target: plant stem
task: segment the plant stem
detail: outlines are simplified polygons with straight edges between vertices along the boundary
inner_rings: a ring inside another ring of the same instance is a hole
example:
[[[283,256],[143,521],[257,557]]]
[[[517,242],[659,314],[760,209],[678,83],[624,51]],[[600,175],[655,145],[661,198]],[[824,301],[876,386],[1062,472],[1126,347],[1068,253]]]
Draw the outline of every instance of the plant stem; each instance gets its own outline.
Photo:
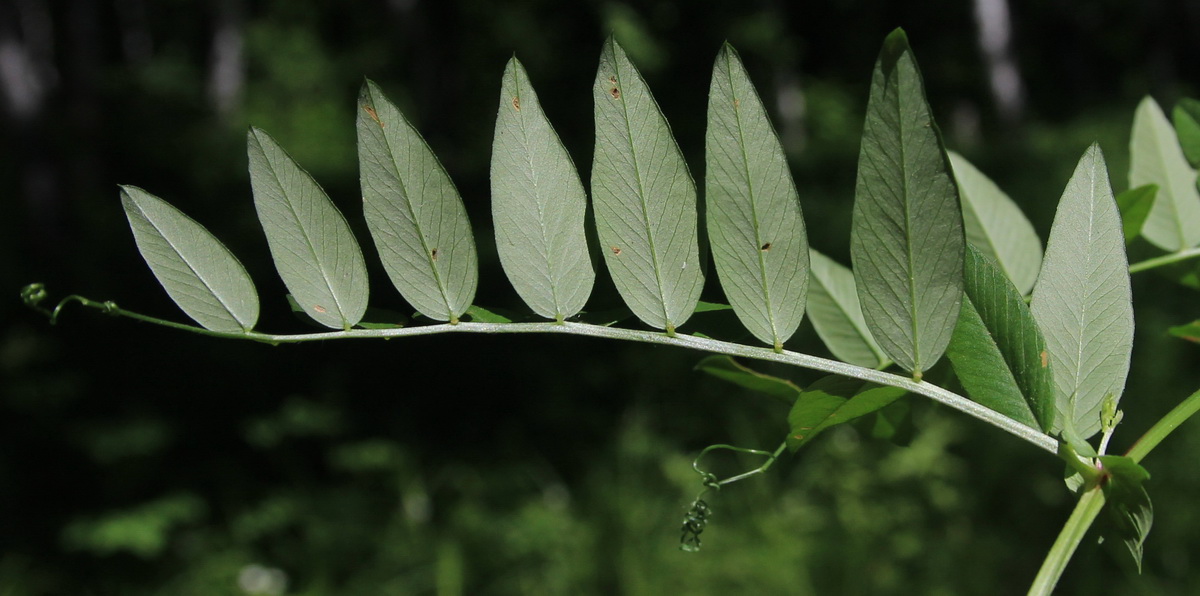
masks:
[[[1164,439],[1180,425],[1190,417],[1200,411],[1200,391],[1197,391],[1187,398],[1165,415],[1148,430],[1129,450],[1126,455],[1138,463]]]
[[[1073,554],[1104,505],[1105,499],[1102,488],[1097,486],[1084,493],[1050,550],[1028,593],[1031,596],[1047,596],[1051,595]]]
[[[1129,270],[1131,274],[1193,258],[1200,257],[1200,247],[1185,249],[1169,254],[1149,259],[1130,265]]]
[[[660,332],[628,329],[576,322],[539,322],[505,323],[463,322],[388,329],[358,329],[302,334],[269,334],[252,331],[242,333],[213,331],[199,327],[146,316],[119,308],[112,302],[97,302],[73,295],[70,299],[113,315],[125,317],[209,336],[256,341],[273,345],[339,339],[382,339],[448,333],[549,333],[579,335],[674,346],[721,354],[775,362],[831,373],[904,389],[922,395],[988,423],[1053,454],[1057,453],[1058,441],[1053,437],[960,395],[924,381],[842,362],[785,350],[776,351],[772,348],[751,346],[708,338],[676,333],[669,335]],[[56,316],[66,300],[53,312]]]

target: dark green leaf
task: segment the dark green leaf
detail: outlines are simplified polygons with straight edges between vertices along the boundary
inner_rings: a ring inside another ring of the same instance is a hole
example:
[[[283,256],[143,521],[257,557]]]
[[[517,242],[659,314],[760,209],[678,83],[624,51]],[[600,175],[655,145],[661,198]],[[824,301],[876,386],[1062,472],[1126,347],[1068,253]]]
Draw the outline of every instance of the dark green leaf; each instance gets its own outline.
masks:
[[[359,322],[367,306],[369,285],[363,256],[345,218],[316,182],[264,131],[253,127],[248,134],[249,166],[256,210],[267,239],[273,261],[286,287],[312,319],[325,326],[337,329],[349,329]]]
[[[478,280],[476,248],[462,199],[442,165],[418,132],[373,81],[366,81],[360,95],[357,122],[359,159],[365,218],[385,269],[394,285],[405,299],[418,311],[431,319],[455,322],[472,303]]]
[[[1098,459],[1109,476],[1103,486],[1106,501],[1105,506],[1111,526],[1116,536],[1125,544],[1140,572],[1142,563],[1144,542],[1150,531],[1153,523],[1153,506],[1144,485],[1150,476],[1148,472],[1129,457],[1119,456],[1102,456]]]
[[[1146,220],[1154,203],[1158,189],[1158,185],[1149,184],[1129,189],[1117,195],[1116,199],[1122,220],[1124,238],[1127,245],[1140,236]]]
[[[134,186],[121,186],[121,200],[140,252],[167,293],[185,313],[206,329],[222,332],[250,331],[258,321],[259,301],[253,282],[242,265],[231,252],[202,226],[161,199]]]
[[[1035,283],[1043,255],[1042,244],[1032,225],[1018,206],[990,179],[959,154],[949,151],[949,156],[961,195],[966,239],[986,256],[994,260],[1022,294],[1027,296]]]
[[[588,299],[594,278],[584,233],[586,196],[573,162],[545,115],[523,67],[514,56],[509,62],[504,73],[491,162],[492,209],[498,253],[507,276],[523,300],[536,314],[561,321],[578,313]]]
[[[704,280],[699,254],[695,185],[669,126],[642,77],[613,38],[605,42],[594,86],[596,141],[592,173],[592,188],[597,230],[604,258],[617,289],[628,306],[646,324],[672,333],[692,315]]]
[[[1055,392],[1045,340],[1021,294],[994,262],[972,246],[967,247],[964,271],[964,297],[960,318],[947,353],[962,384],[975,401],[1027,425],[1047,431],[1052,428],[1055,411]]]
[[[1167,251],[1176,251],[1200,244],[1200,195],[1196,189],[1197,171],[1190,166],[1185,158],[1174,130],[1157,103],[1147,96],[1136,109],[1130,144],[1130,188],[1153,183],[1159,187],[1159,191],[1143,227],[1142,234],[1149,242]]]
[[[851,378],[838,376],[826,376],[815,382],[802,392],[789,413],[788,419],[790,431],[787,441],[790,449],[797,450],[827,428],[848,422],[886,407],[906,393],[903,389],[876,385]]]
[[[1200,343],[1200,319],[1191,323],[1186,324],[1169,328],[1169,333],[1174,336],[1193,342]]]
[[[921,76],[903,31],[897,30],[886,38],[873,77],[860,152],[851,238],[853,268],[865,321],[886,355],[917,378],[938,361],[950,340],[962,299],[962,269],[965,240],[957,187],[950,173],[950,166],[924,94]]]
[[[778,350],[795,331],[803,317],[808,277],[808,244],[798,196],[783,149],[762,102],[735,50],[725,43],[716,60],[710,89],[706,141],[706,190],[708,230],[716,267],[725,293],[742,323],[755,337]]]
[[[712,355],[703,359],[696,365],[696,369],[750,390],[767,394],[779,400],[788,405],[793,405],[801,393],[801,389],[789,380],[757,372],[737,362],[731,357],[724,355]]]
[[[1190,98],[1183,98],[1176,105],[1173,111],[1173,118],[1177,136],[1184,154],[1193,168],[1200,168],[1200,101]]]
[[[1060,200],[1047,245],[1045,260],[1029,307],[1046,341],[1056,387],[1057,415],[1055,429],[1063,429],[1069,419],[1081,439],[1087,439],[1100,430],[1100,410],[1106,396],[1120,397],[1128,374],[1133,336],[1133,315],[1129,273],[1120,217],[1111,189],[1103,156],[1098,146],[1093,144],[1082,157]]]
[[[835,356],[845,362],[872,368],[881,367],[888,361],[868,329],[862,313],[853,273],[847,268],[814,250],[810,250],[811,278],[808,294],[807,312],[818,335]]]
[[[465,311],[466,319],[474,322],[487,323],[510,323],[514,321],[514,316],[508,313],[503,313],[498,310],[486,309],[477,305],[472,305]]]

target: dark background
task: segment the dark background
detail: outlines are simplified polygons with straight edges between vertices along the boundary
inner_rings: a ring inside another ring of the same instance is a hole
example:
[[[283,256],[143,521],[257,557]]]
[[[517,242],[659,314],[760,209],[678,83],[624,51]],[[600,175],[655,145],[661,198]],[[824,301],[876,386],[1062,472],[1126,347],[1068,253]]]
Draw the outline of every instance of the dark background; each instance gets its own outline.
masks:
[[[592,148],[591,83],[603,38],[614,31],[652,87],[698,179],[702,179],[704,118],[712,60],[724,39],[739,49],[789,151],[813,246],[847,263],[849,210],[870,72],[883,37],[897,25],[907,29],[948,145],[970,157],[1024,208],[1044,239],[1066,178],[1090,142],[1101,142],[1118,192],[1127,186],[1128,132],[1136,102],[1150,93],[1168,110],[1179,97],[1200,94],[1200,4],[1176,1],[999,2],[1010,11],[1011,57],[1021,79],[1020,103],[1005,106],[994,97],[974,9],[988,2],[622,2],[362,0],[350,3],[307,1],[3,0],[0,4],[0,65],[5,103],[0,128],[0,291],[0,481],[0,594],[305,594],[742,593],[1001,594],[1025,591],[1072,505],[1056,460],[1008,435],[921,399],[913,401],[917,436],[907,448],[872,440],[850,428],[831,432],[763,477],[730,486],[711,502],[716,510],[700,555],[676,550],[682,514],[701,487],[689,464],[700,447],[717,442],[772,450],[786,433],[784,408],[693,372],[701,353],[575,337],[451,336],[274,347],[202,338],[71,307],[54,327],[16,299],[24,283],[44,281],[55,297],[74,292],[148,314],[184,321],[139,257],[118,202],[116,184],[136,184],[174,203],[225,241],[253,275],[265,304],[260,330],[303,331],[289,313],[252,208],[243,139],[250,124],[264,128],[319,180],[365,242],[354,143],[355,97],[365,75],[379,83],[421,130],[464,194],[481,253],[479,304],[523,310],[498,265],[490,226],[487,168],[501,72],[513,52],[524,62],[548,113],[587,181]],[[1060,593],[1200,593],[1198,429],[1192,422],[1147,460],[1157,516],[1140,578],[1125,559],[1088,539],[1068,569]],[[1117,451],[1197,386],[1197,349],[1164,336],[1166,327],[1196,318],[1196,294],[1149,273],[1135,277],[1138,333]],[[374,282],[372,305],[406,310],[364,242]],[[807,322],[788,348],[825,355]],[[616,301],[601,267],[591,310]],[[808,383],[814,374],[762,365],[758,368]],[[705,298],[722,300],[713,275]]]

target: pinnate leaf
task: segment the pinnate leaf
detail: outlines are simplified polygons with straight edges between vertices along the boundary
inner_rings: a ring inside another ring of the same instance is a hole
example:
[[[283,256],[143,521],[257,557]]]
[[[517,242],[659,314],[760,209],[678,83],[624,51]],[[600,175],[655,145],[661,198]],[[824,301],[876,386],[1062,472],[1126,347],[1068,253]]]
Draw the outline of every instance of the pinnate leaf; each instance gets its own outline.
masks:
[[[364,258],[346,220],[317,183],[264,131],[253,127],[248,134],[249,167],[256,209],[276,267],[285,285],[307,315],[323,325],[337,329],[348,329],[358,323],[366,309],[369,290]]]
[[[704,281],[699,255],[695,185],[668,124],[641,75],[612,37],[604,45],[594,86],[596,139],[591,180],[597,230],[603,255],[618,292],[637,317],[650,326],[672,332],[692,315]]]
[[[1056,431],[1070,423],[1081,439],[1086,439],[1101,430],[1100,407],[1107,396],[1121,397],[1129,367],[1133,335],[1133,316],[1128,263],[1119,213],[1113,197],[1103,156],[1097,145],[1092,145],[1082,157],[1060,200],[1047,244],[1046,257],[1029,307],[1046,341],[1056,387]]]
[[[583,307],[591,291],[594,277],[584,232],[586,196],[573,162],[545,115],[523,67],[515,57],[508,62],[503,78],[491,162],[492,208],[498,253],[505,271],[517,292],[536,314],[561,321],[578,313]]]
[[[140,252],[167,293],[185,313],[206,329],[221,332],[249,332],[256,324],[259,312],[259,301],[253,282],[242,265],[228,249],[202,226],[163,200],[137,187],[121,186],[121,200]]]
[[[434,320],[455,322],[470,306],[475,294],[478,278],[476,249],[469,221],[460,195],[440,162],[418,132],[373,81],[366,81],[359,96],[357,124],[360,173],[366,222],[386,271],[395,287],[418,312]]]
[[[1043,253],[1041,242],[1029,220],[1013,200],[990,179],[962,156],[953,152],[948,153],[962,201],[963,220],[967,242],[995,261],[1023,296],[1032,290],[1041,264]]]
[[[886,355],[917,378],[940,359],[950,339],[959,312],[962,295],[962,266],[965,241],[958,193],[942,143],[925,98],[920,74],[904,33],[898,29],[886,38],[873,76],[860,152],[851,237],[853,269],[865,320]]]
[[[1147,96],[1136,109],[1130,144],[1130,188],[1154,183],[1160,189],[1143,227],[1142,234],[1151,243],[1167,251],[1176,251],[1200,244],[1200,194],[1196,186],[1197,172],[1187,163],[1174,130],[1157,103]]]
[[[818,335],[834,355],[844,362],[872,368],[880,367],[888,361],[868,328],[862,313],[853,273],[847,268],[817,251],[810,249],[810,282],[807,294],[807,313]]]
[[[960,317],[947,352],[961,383],[975,401],[1024,424],[1047,431],[1052,428],[1055,411],[1055,391],[1045,342],[1021,294],[994,262],[973,246],[968,246],[964,266],[964,296]]]
[[[734,48],[725,43],[716,60],[710,89],[706,143],[706,190],[708,231],[716,268],[726,295],[740,320],[755,337],[779,350],[803,319],[808,275],[808,244],[798,196],[783,149],[760,98]]]

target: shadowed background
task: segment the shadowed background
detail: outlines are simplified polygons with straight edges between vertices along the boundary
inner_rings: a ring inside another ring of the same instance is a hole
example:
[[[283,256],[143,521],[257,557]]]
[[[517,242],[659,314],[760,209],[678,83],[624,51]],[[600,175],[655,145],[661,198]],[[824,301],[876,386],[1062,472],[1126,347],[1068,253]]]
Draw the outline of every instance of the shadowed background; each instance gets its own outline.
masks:
[[[361,217],[354,133],[355,99],[364,76],[377,81],[427,138],[463,194],[481,253],[479,304],[525,310],[503,276],[492,239],[487,172],[501,73],[513,52],[523,61],[551,120],[587,182],[593,142],[591,83],[603,38],[614,32],[653,89],[699,182],[702,178],[705,111],[712,61],[724,39],[738,48],[789,152],[813,246],[847,264],[850,205],[871,68],[883,37],[898,25],[907,30],[948,146],[965,154],[1023,206],[1044,240],[1057,200],[1077,159],[1094,139],[1105,149],[1116,191],[1126,188],[1129,127],[1137,100],[1150,93],[1168,110],[1179,97],[1200,95],[1200,5],[1176,1],[1020,3],[993,0],[921,2],[616,2],[364,0],[352,3],[297,1],[3,0],[0,4],[0,205],[0,290],[0,461],[0,594],[308,594],[741,593],[997,594],[1025,591],[1072,505],[1056,461],[1000,431],[915,399],[916,438],[903,448],[838,428],[759,478],[730,486],[711,501],[715,511],[699,555],[677,551],[682,515],[702,485],[689,466],[696,451],[713,442],[772,450],[784,436],[786,411],[775,403],[692,372],[700,353],[571,337],[453,336],[271,347],[202,338],[70,308],[55,328],[16,300],[20,285],[42,280],[54,296],[75,292],[149,314],[184,321],[136,253],[115,185],[135,184],[170,201],[210,229],[244,261],[264,300],[260,330],[298,331],[255,219],[246,170],[245,131],[252,124],[268,131],[323,185],[360,237],[371,271],[374,306],[408,310],[380,268]],[[1066,573],[1061,593],[1191,593],[1200,591],[1196,453],[1200,437],[1193,422],[1146,461],[1157,514],[1142,575],[1088,540]],[[1197,386],[1197,348],[1163,336],[1166,327],[1196,318],[1196,294],[1145,273],[1133,280],[1138,333],[1118,450]],[[618,303],[601,266],[589,311]],[[806,322],[789,349],[826,354]],[[813,373],[755,365],[807,384]],[[705,299],[723,300],[711,270]]]

